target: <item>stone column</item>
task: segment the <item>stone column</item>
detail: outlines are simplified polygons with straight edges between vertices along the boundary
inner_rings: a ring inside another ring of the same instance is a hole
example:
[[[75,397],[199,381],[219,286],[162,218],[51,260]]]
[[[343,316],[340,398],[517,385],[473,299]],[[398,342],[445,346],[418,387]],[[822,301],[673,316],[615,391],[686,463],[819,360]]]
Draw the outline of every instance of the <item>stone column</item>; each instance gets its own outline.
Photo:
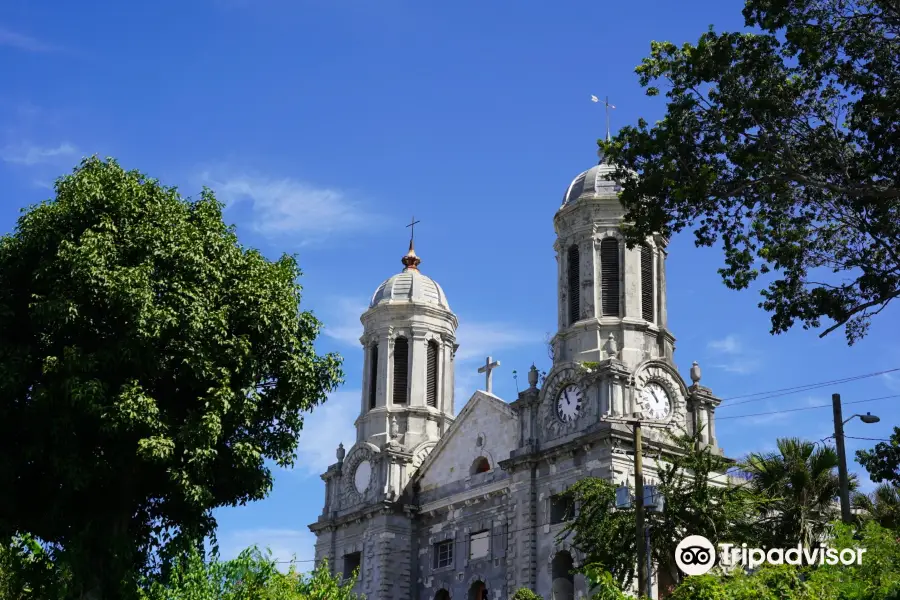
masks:
[[[596,254],[593,237],[582,240],[578,243],[580,263],[579,267],[580,289],[580,297],[579,301],[580,309],[580,319],[587,319],[598,317],[597,290],[595,285],[596,259]]]
[[[425,406],[426,386],[426,376],[427,342],[425,338],[425,331],[416,329],[410,331],[409,342],[409,372],[408,376],[409,386],[409,406]]]
[[[658,323],[661,328],[667,328],[667,298],[666,275],[665,263],[666,263],[667,252],[664,247],[660,247],[657,254],[657,270],[659,274],[657,280],[658,294],[657,292],[658,302],[658,308],[659,314]]]

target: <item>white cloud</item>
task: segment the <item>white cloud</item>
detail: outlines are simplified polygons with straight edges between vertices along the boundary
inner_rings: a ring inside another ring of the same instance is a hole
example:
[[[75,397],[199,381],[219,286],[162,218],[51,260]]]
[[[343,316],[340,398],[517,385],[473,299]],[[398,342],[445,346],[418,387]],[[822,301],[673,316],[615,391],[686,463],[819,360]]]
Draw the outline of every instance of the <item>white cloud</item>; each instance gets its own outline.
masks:
[[[78,152],[77,148],[68,142],[64,142],[55,147],[42,147],[28,143],[23,143],[16,145],[7,145],[0,153],[0,158],[6,162],[19,165],[30,166],[67,160]]]
[[[248,202],[252,210],[251,226],[256,232],[269,237],[300,235],[310,238],[327,234],[352,232],[370,230],[383,222],[384,218],[372,212],[361,202],[351,199],[346,192],[335,188],[321,187],[288,178],[276,179],[246,175],[233,175],[220,178],[210,173],[205,173],[200,176],[206,185],[213,189],[219,199],[229,207]]]
[[[29,52],[41,53],[42,52],[51,52],[58,49],[55,47],[45,43],[33,37],[1,27],[0,28],[0,46],[6,46]]]
[[[297,460],[293,470],[304,476],[317,476],[324,472],[330,465],[336,462],[335,452],[339,443],[343,443],[345,449],[349,450],[356,440],[355,420],[359,414],[361,397],[361,390],[347,390],[332,393],[325,402],[315,408],[308,414],[304,416],[304,425],[299,440],[297,451]]]
[[[714,355],[714,360],[719,361],[710,365],[715,368],[719,368],[727,372],[737,374],[746,374],[756,371],[761,365],[761,361],[754,352],[745,349],[740,339],[735,334],[730,334],[721,339],[708,341],[707,347]]]
[[[336,298],[329,304],[329,308],[326,312],[329,318],[323,321],[323,331],[325,335],[349,346],[359,347],[359,340],[363,332],[363,327],[359,317],[368,309],[368,303],[364,300],[353,298]]]
[[[885,373],[881,375],[882,379],[887,387],[892,391],[896,392],[900,392],[900,376],[895,372],[891,373]]]
[[[295,560],[297,570],[301,572],[311,571],[314,567],[315,549],[315,535],[308,530],[260,528],[238,530],[228,533],[224,539],[219,539],[220,549],[220,554],[223,560],[235,559],[242,551],[252,546],[256,546],[264,551],[268,548],[273,559],[278,562],[279,569],[286,571],[290,565],[290,561]]]
[[[461,319],[457,334],[457,339],[460,347],[457,353],[457,361],[466,361],[474,359],[482,360],[489,355],[494,355],[500,350],[517,346],[539,344],[543,343],[543,334],[520,329],[513,325],[497,322],[474,322]]]

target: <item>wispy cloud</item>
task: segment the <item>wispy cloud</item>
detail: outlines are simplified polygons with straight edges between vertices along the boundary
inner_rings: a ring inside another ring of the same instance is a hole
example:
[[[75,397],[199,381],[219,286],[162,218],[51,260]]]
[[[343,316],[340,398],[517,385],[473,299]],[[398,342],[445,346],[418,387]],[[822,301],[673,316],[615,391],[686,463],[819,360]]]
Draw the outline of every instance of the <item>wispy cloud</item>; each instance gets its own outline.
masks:
[[[368,309],[368,303],[361,298],[338,297],[332,301],[326,311],[328,318],[323,327],[323,333],[327,336],[349,346],[360,347],[359,339],[364,331],[359,317]]]
[[[0,151],[0,159],[7,163],[24,166],[32,166],[43,164],[54,163],[69,159],[78,153],[77,148],[69,142],[63,142],[56,146],[44,147],[28,143],[22,143],[14,145],[8,145]]]
[[[882,380],[887,387],[892,391],[896,392],[900,392],[900,376],[895,372],[893,373],[885,373],[881,375]]]
[[[347,390],[332,393],[325,402],[313,409],[311,413],[305,416],[303,429],[300,435],[297,451],[297,460],[293,471],[305,476],[318,476],[337,460],[335,453],[339,443],[343,443],[345,449],[349,450],[356,440],[356,432],[354,422],[360,411],[361,390]]]
[[[230,207],[243,203],[249,204],[252,213],[250,225],[256,232],[268,237],[303,236],[303,243],[328,234],[357,232],[371,229],[380,225],[385,219],[371,210],[362,201],[351,198],[347,192],[333,187],[324,187],[288,178],[280,179],[247,175],[236,175],[220,177],[213,173],[206,172],[201,175],[202,181],[216,192],[217,197]]]
[[[52,52],[60,49],[55,46],[46,43],[31,36],[0,26],[0,46],[5,46],[28,52],[39,53]]]
[[[722,369],[730,373],[739,374],[748,374],[755,371],[761,366],[761,362],[755,353],[746,349],[740,339],[735,334],[730,334],[723,338],[709,341],[707,345],[708,350],[714,354],[713,358],[714,362],[711,366]]]
[[[270,550],[273,559],[278,562],[279,569],[286,571],[289,567],[289,562],[295,559],[297,570],[302,572],[311,571],[314,567],[313,562],[315,555],[315,535],[308,530],[292,529],[257,528],[235,530],[226,535],[224,539],[219,539],[221,556],[226,561],[237,557],[241,551],[253,546],[258,546],[262,551]]]
[[[529,331],[507,323],[499,322],[487,322],[467,321],[461,318],[457,334],[458,343],[460,347],[457,353],[457,361],[466,361],[475,359],[482,360],[488,355],[496,353],[501,350],[517,346],[543,344],[543,334],[533,331]]]

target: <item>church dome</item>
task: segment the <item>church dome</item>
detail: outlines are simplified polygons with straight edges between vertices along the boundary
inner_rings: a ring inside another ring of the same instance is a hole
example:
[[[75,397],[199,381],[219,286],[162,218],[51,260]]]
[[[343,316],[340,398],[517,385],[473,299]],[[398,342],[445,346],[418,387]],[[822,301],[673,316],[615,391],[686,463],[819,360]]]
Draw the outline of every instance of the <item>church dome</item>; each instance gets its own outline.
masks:
[[[571,183],[567,189],[562,202],[563,207],[572,204],[580,198],[616,198],[621,188],[617,183],[606,178],[610,174],[614,172],[614,168],[602,160],[599,164],[578,175]]]
[[[385,302],[411,302],[435,304],[449,311],[450,309],[446,296],[442,289],[435,281],[418,270],[418,265],[421,261],[416,255],[411,241],[409,252],[403,257],[402,261],[405,267],[402,272],[391,277],[382,283],[376,290],[370,302],[370,308]]]

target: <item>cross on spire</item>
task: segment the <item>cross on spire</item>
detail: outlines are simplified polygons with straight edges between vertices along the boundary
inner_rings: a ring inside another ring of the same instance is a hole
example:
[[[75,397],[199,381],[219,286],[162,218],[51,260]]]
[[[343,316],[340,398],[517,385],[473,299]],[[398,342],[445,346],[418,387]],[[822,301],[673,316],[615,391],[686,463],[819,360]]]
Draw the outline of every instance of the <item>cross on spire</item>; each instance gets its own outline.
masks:
[[[421,222],[417,220],[416,221],[414,216],[413,216],[411,221],[412,222],[405,227],[407,227],[411,228],[411,236],[410,240],[412,244],[414,237],[414,225],[419,223]]]
[[[488,356],[486,359],[485,365],[478,369],[478,373],[485,373],[486,379],[486,393],[492,393],[492,370],[500,366],[500,361],[492,361],[492,357]]]

